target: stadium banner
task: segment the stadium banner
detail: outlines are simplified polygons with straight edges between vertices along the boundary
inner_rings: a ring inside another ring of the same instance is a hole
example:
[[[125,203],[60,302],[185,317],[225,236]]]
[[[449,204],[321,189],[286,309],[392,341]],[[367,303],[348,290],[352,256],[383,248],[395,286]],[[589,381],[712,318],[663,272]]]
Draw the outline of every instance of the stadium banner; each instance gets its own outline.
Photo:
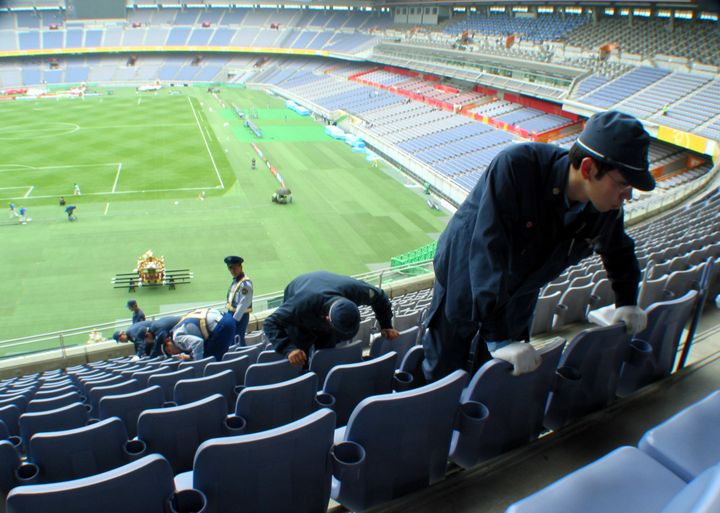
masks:
[[[720,150],[716,141],[694,134],[677,129],[661,125],[658,128],[658,139],[665,142],[711,156],[719,156]]]

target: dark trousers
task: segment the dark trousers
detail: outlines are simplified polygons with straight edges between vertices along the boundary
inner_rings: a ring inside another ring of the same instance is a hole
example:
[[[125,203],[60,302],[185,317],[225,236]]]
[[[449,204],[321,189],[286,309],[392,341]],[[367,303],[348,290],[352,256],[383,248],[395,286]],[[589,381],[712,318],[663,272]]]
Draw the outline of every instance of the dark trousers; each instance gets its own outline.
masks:
[[[203,356],[204,358],[212,356],[218,361],[222,361],[222,356],[227,352],[229,347],[234,341],[236,330],[236,324],[232,314],[226,312],[214,328],[208,340],[205,342]]]
[[[238,343],[242,346],[245,346],[245,337],[247,329],[249,322],[249,313],[246,312],[241,318],[240,321],[236,321],[236,335],[238,339]]]

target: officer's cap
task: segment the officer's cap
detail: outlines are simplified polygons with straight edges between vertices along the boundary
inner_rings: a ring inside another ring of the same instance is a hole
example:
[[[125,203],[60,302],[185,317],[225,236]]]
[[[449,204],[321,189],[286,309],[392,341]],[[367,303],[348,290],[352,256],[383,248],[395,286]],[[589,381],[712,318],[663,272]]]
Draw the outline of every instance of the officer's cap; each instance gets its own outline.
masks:
[[[649,170],[648,153],[650,137],[639,120],[632,116],[618,111],[607,111],[594,114],[587,122],[583,131],[577,140],[577,144],[594,158],[607,163],[618,169],[631,186],[642,191],[649,191],[655,189],[655,180]]]
[[[112,337],[116,342],[120,342],[120,337],[123,332],[121,331],[115,331],[112,336]]]
[[[131,299],[127,301],[127,307],[130,308],[137,305],[137,301],[133,299]]]
[[[331,326],[341,340],[352,340],[359,330],[360,314],[357,305],[351,301],[345,298],[339,298],[331,304],[328,314]]]
[[[234,265],[238,265],[243,264],[244,260],[242,257],[238,256],[229,256],[224,259],[224,261],[227,266]]]

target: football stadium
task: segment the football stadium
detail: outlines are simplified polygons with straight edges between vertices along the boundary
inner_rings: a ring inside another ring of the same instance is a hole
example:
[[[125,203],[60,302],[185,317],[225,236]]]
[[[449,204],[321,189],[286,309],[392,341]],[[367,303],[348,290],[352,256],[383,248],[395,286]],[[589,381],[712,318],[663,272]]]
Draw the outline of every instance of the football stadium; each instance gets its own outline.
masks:
[[[36,512],[455,512],[492,513],[599,512],[716,513],[720,511],[720,55],[720,6],[711,0],[588,2],[465,2],[381,0],[239,4],[208,0],[0,0],[0,202],[7,213],[0,221],[0,512]]]

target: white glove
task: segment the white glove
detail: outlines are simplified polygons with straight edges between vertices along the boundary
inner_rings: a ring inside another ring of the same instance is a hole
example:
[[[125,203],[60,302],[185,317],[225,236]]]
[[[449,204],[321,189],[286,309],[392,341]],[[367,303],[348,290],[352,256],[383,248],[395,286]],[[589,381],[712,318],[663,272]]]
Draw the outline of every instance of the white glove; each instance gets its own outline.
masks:
[[[541,358],[532,345],[528,343],[520,342],[513,342],[491,353],[494,358],[506,361],[513,366],[512,374],[516,376],[534,371],[541,363]]]
[[[644,310],[637,306],[624,306],[616,309],[612,319],[612,325],[623,321],[625,324],[626,330],[630,335],[634,335],[644,330],[647,324],[647,315]]]
[[[140,357],[136,355],[133,355],[130,359],[131,362],[136,362],[140,360]]]

